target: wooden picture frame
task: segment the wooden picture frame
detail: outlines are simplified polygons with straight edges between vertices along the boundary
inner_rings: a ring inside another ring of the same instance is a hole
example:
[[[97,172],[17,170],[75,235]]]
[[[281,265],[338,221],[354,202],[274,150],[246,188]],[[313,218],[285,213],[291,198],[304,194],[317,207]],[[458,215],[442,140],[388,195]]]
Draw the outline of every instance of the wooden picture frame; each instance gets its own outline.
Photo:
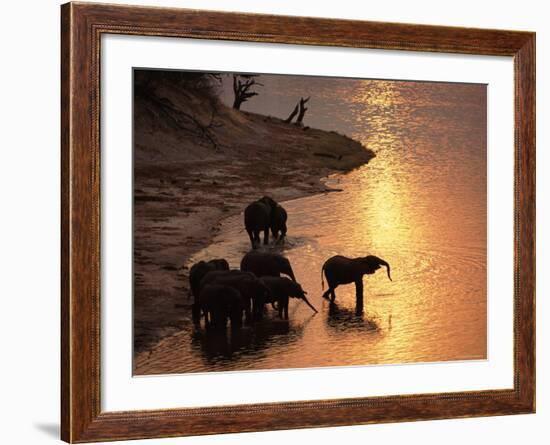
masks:
[[[475,29],[294,17],[83,3],[68,3],[61,7],[61,149],[62,242],[61,247],[61,353],[61,437],[69,443],[299,428],[527,413],[535,412],[535,33],[526,32]],[[144,35],[294,44],[508,56],[514,57],[515,92],[514,339],[514,389],[274,403],[217,407],[121,412],[102,412],[100,402],[100,161],[100,39],[103,34]]]

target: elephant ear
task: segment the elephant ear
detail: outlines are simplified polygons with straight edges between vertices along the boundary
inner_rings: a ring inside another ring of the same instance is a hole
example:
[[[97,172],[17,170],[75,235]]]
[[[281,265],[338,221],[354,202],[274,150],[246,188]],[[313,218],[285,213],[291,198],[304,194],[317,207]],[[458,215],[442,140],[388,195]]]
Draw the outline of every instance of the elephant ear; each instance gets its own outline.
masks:
[[[390,281],[392,280],[390,273],[390,267],[389,263],[382,259],[372,255],[370,255],[362,259],[366,265],[366,269],[365,273],[372,274],[383,266],[387,268],[387,275]]]
[[[377,270],[381,268],[382,264],[381,263],[381,259],[375,256],[371,255],[364,257],[362,262],[366,266],[365,269],[365,273],[368,274],[374,274]]]

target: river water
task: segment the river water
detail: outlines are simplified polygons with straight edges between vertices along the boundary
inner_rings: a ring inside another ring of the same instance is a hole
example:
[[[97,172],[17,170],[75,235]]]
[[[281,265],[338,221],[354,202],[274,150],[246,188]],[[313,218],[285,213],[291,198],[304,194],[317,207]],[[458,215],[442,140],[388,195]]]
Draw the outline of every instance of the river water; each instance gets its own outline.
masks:
[[[376,153],[376,157],[367,165],[345,175],[335,175],[327,179],[328,185],[342,190],[283,203],[289,214],[287,243],[279,250],[290,259],[298,280],[308,292],[308,298],[319,311],[316,315],[303,303],[291,299],[288,321],[279,320],[271,310],[266,320],[232,335],[211,334],[187,328],[159,344],[151,356],[156,368],[168,373],[291,368],[480,359],[486,358],[486,86],[478,85],[416,82],[262,76],[263,93],[242,108],[285,118],[300,96],[312,95],[304,123],[313,127],[341,132],[360,141]],[[353,257],[373,254],[390,262],[393,281],[389,281],[384,270],[364,277],[364,313],[356,314],[354,284],[338,287],[334,306],[322,299],[320,269],[326,259],[337,254]],[[215,243],[195,255],[190,261],[224,256],[235,268],[249,248],[248,238],[242,230],[242,214],[224,221]]]

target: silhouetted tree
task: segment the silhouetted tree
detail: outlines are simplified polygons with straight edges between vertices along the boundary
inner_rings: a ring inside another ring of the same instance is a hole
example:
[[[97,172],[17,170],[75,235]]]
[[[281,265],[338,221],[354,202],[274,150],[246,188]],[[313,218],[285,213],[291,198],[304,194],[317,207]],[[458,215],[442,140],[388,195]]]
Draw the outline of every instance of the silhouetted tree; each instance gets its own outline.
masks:
[[[295,124],[301,126],[303,125],[303,120],[305,113],[305,112],[309,109],[305,107],[305,104],[309,101],[310,97],[305,98],[307,99],[301,98],[300,101],[299,106],[300,110]]]
[[[239,75],[233,74],[233,83],[234,99],[233,108],[239,110],[241,105],[245,102],[250,98],[259,94],[255,91],[253,91],[253,86],[263,86],[261,83],[257,82],[255,78],[258,75]]]
[[[304,98],[302,97],[297,104],[289,116],[284,122],[287,123],[291,123],[294,117],[298,114],[298,116],[294,125],[303,126],[303,119],[308,108],[304,105],[309,101],[310,97]]]
[[[223,125],[218,118],[219,113],[216,92],[217,87],[221,82],[221,75],[217,73],[209,73],[173,71],[137,70],[134,74],[134,94],[135,100],[139,100],[160,116],[165,123],[194,137],[202,144],[209,146],[219,152],[222,148],[216,137],[216,129]],[[203,113],[194,113],[175,105],[170,99],[159,92],[157,86],[167,83],[178,86],[185,90],[198,93],[202,100]]]
[[[291,123],[292,119],[298,114],[299,108],[299,103],[297,103],[295,107],[291,113],[288,117],[284,122],[287,123]]]

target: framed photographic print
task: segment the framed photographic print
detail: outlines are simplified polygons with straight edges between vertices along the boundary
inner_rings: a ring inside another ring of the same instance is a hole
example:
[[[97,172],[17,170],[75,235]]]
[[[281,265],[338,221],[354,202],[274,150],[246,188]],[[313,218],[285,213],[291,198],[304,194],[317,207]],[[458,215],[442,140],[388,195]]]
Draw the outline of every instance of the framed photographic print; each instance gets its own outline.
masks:
[[[67,3],[62,8],[62,438],[68,443],[527,413],[535,411],[535,37],[534,33],[95,4]]]

